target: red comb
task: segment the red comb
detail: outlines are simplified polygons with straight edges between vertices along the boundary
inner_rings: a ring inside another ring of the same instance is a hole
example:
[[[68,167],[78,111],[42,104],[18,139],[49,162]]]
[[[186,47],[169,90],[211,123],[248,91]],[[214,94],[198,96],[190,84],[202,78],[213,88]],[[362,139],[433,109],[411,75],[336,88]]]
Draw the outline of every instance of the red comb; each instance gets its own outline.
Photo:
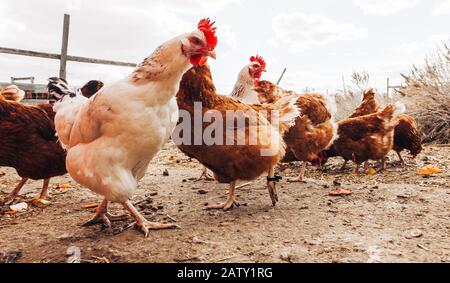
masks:
[[[212,21],[208,18],[201,20],[198,25],[198,29],[204,33],[206,39],[209,46],[213,49],[215,49],[217,45],[218,41],[218,40],[215,33],[216,33],[216,27],[214,27],[215,22],[210,22]]]
[[[258,62],[264,70],[266,67],[266,63],[262,56],[257,55],[256,57],[254,56],[253,55],[250,59],[251,62]]]

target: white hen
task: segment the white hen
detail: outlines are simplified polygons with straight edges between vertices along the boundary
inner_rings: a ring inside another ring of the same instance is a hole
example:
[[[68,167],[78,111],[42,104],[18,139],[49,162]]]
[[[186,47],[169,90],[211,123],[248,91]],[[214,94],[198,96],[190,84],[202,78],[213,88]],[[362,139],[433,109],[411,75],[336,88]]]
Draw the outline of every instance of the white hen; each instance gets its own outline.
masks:
[[[150,230],[173,228],[177,225],[153,223],[148,222],[136,209],[130,201],[137,188],[139,181],[143,178],[152,159],[162,148],[169,139],[178,120],[178,106],[175,98],[183,75],[192,65],[205,64],[208,57],[216,58],[214,50],[217,44],[213,23],[207,19],[200,22],[197,30],[189,34],[182,35],[163,44],[128,77],[114,84],[105,87],[89,100],[66,97],[56,105],[56,128],[62,142],[68,148],[67,161],[67,168],[71,176],[79,183],[89,188],[96,193],[104,196],[104,201],[97,210],[95,218],[87,224],[104,223],[110,226],[112,221],[123,218],[109,215],[107,210],[108,202],[121,203],[136,220],[136,227],[142,230],[147,238]]]
[[[234,88],[230,96],[236,99],[245,104],[260,104],[258,93],[254,90],[255,84],[259,81],[261,77],[263,72],[266,72],[266,63],[263,58],[257,55],[250,58],[250,63],[242,69],[238,76],[238,79]]]

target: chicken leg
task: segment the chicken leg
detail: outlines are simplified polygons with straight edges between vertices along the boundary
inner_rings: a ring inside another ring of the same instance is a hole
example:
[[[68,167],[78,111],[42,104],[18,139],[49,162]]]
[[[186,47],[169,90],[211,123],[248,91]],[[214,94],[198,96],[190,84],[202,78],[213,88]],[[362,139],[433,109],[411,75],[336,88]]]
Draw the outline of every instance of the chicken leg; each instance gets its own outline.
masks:
[[[354,170],[354,173],[359,175],[361,173],[360,170],[361,164],[356,164],[356,166]]]
[[[233,208],[234,206],[239,207],[240,205],[235,196],[236,186],[236,181],[230,183],[230,186],[228,194],[228,198],[226,202],[221,204],[213,205],[208,206],[207,209],[209,210],[218,209],[222,209],[226,211],[227,211]]]
[[[345,160],[345,161],[341,168],[340,167],[340,171],[345,171],[346,169],[347,163],[348,165],[348,160]]]
[[[0,202],[3,204],[7,204],[13,201],[17,197],[20,192],[21,188],[22,189],[29,179],[27,178],[22,178],[22,179],[11,193],[5,198]]]
[[[148,238],[150,234],[150,230],[156,230],[169,229],[180,228],[178,225],[174,224],[164,224],[160,223],[150,222],[143,217],[134,206],[131,202],[132,201],[128,201],[123,204],[124,208],[136,219],[135,227],[140,229],[144,234],[146,238]]]
[[[43,185],[40,196],[39,198],[33,200],[33,204],[38,205],[48,205],[49,203],[49,202],[44,200],[49,197],[48,191],[49,183],[50,183],[50,179],[46,179],[43,181]]]
[[[370,166],[369,160],[368,162],[367,160],[364,164],[364,171],[367,172],[369,170]]]
[[[195,181],[197,182],[202,180],[205,179],[205,181],[214,181],[215,179],[209,174],[208,169],[207,167],[203,166],[203,170],[201,176]]]
[[[406,163],[403,158],[400,152],[398,151],[396,151],[397,154],[402,165],[402,167],[406,167]]]
[[[108,213],[108,202],[105,198],[101,204],[96,210],[96,213],[93,219],[83,225],[84,227],[91,226],[99,224],[103,224],[110,228],[112,227],[112,222],[123,221],[128,219],[128,215],[115,216]]]
[[[303,183],[304,181],[304,177],[306,172],[307,166],[307,162],[303,162],[300,172],[300,173],[299,177],[295,178],[288,179],[288,182],[292,182],[293,183],[298,182]]]
[[[385,171],[387,168],[387,163],[386,158],[383,158],[381,161],[381,171]]]
[[[269,173],[269,175],[267,179],[267,185],[272,202],[273,206],[277,206],[276,205],[279,200],[276,188],[276,183],[282,178],[275,176],[274,171],[276,171],[272,168]]]

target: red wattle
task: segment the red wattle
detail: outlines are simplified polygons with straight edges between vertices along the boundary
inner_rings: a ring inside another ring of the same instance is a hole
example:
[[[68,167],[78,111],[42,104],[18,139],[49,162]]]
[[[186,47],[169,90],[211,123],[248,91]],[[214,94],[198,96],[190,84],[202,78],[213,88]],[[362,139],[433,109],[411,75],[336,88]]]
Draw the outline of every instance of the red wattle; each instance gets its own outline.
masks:
[[[194,55],[190,57],[190,61],[193,66],[195,66],[199,65],[200,61],[201,61],[202,57],[201,55]]]

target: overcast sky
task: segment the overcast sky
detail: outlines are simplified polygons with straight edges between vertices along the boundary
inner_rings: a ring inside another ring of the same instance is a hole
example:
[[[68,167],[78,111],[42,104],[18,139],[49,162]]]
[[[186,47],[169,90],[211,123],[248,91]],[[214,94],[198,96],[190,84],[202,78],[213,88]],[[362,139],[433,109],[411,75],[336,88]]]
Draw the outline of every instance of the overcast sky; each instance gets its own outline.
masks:
[[[238,73],[248,61],[250,56],[258,54],[264,56],[268,64],[268,72],[263,78],[276,81],[285,66],[289,70],[281,85],[287,89],[302,90],[307,87],[321,90],[342,88],[342,74],[346,77],[349,85],[352,72],[365,70],[370,73],[372,85],[381,89],[385,88],[387,77],[391,77],[394,84],[403,82],[398,74],[408,71],[412,64],[421,64],[426,55],[431,55],[437,43],[450,39],[450,0],[323,0],[309,1],[279,0],[275,1],[241,0],[146,0],[99,0],[95,1],[79,0],[0,0],[0,46],[13,48],[60,53],[63,13],[71,13],[71,29],[69,47],[69,55],[126,61],[138,63],[149,54],[161,43],[180,34],[194,30],[199,19],[208,16],[217,21],[219,32],[218,60],[210,62],[217,87],[222,94],[230,93]],[[59,70],[58,61],[0,54],[0,81],[9,81],[10,77],[35,76],[38,82],[45,82],[46,78],[57,75]],[[68,63],[68,81],[77,86],[90,79],[100,79],[106,82],[112,82],[130,73],[130,68],[115,67],[75,63]]]

